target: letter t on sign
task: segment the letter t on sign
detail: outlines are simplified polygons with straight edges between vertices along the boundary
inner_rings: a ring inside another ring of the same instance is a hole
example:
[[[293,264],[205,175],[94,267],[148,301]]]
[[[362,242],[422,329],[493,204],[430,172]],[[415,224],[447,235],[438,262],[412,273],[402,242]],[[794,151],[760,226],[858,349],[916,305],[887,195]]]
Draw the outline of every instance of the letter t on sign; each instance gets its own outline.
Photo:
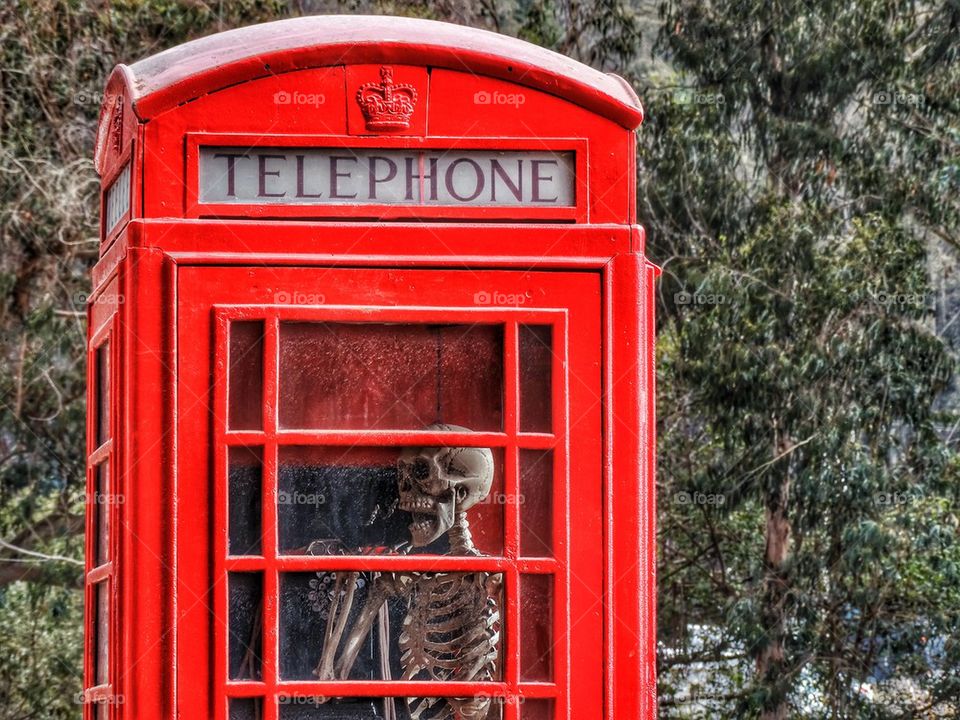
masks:
[[[236,192],[235,182],[236,176],[236,160],[239,158],[247,158],[247,155],[240,153],[215,153],[214,159],[227,158],[227,195],[231,197],[236,197]]]

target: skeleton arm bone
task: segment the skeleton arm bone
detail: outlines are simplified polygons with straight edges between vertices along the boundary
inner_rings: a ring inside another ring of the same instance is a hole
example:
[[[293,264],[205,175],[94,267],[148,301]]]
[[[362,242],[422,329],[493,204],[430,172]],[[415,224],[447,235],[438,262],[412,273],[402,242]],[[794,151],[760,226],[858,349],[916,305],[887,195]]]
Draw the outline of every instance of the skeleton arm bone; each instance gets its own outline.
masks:
[[[345,628],[352,607],[356,586],[356,581],[359,576],[358,572],[336,572],[336,582],[325,632],[324,643],[320,661],[314,672],[321,680],[334,679],[334,658]],[[341,596],[346,585],[345,595],[341,604]]]
[[[390,596],[378,578],[374,585],[362,610],[348,636],[336,668],[336,679],[347,680],[363,644],[379,614],[380,609]]]
[[[354,595],[349,590],[343,606],[333,608],[338,614],[335,619],[333,611],[328,621],[328,629],[336,623],[336,627],[325,639],[320,662],[315,672],[320,680],[347,680],[363,644],[369,634],[383,604],[392,596],[400,593],[400,585],[383,574],[374,579],[367,599],[359,615],[350,630],[339,658],[335,662],[335,655],[344,631]],[[348,573],[353,577],[357,573]]]

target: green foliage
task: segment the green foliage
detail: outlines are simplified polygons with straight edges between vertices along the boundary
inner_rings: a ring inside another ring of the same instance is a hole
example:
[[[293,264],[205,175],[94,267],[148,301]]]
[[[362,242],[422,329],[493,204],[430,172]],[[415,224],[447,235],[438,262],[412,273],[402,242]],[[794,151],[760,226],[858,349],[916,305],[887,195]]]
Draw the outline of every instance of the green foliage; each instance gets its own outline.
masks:
[[[666,501],[661,507],[661,634],[683,645],[689,624],[709,622],[724,631],[709,647],[697,648],[684,668],[664,660],[664,681],[676,687],[697,674],[698,659],[727,670],[712,679],[711,697],[686,703],[683,717],[943,717],[960,713],[956,671],[960,605],[955,594],[956,490],[953,451],[942,439],[953,414],[940,411],[955,370],[953,353],[935,327],[936,294],[929,281],[932,239],[956,246],[956,92],[956,6],[887,2],[675,2],[664,3],[659,48],[673,64],[645,94],[652,111],[643,139],[642,211],[665,269],[660,333],[661,475]],[[692,491],[723,496],[724,503],[704,506],[674,500]],[[743,652],[743,659],[731,660],[730,647]],[[868,682],[874,698],[856,689]]]
[[[83,619],[82,606],[77,600],[77,591],[21,583],[0,589],[0,645],[3,649],[4,659],[0,666],[0,705],[4,718],[41,718],[47,720],[79,719],[82,707],[79,680],[82,676],[82,646],[78,633]]]

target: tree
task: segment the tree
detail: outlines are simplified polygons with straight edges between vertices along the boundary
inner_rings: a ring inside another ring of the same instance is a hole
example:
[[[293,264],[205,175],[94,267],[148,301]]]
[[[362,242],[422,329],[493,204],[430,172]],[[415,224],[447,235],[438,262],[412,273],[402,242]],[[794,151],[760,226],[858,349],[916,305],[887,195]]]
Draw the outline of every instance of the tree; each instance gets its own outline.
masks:
[[[903,527],[928,539],[957,524],[950,512],[928,522],[913,512],[923,497],[956,498],[946,479],[954,471],[937,430],[936,404],[954,369],[951,348],[935,333],[927,260],[931,233],[955,244],[956,196],[956,96],[943,92],[955,79],[957,8],[896,2],[745,3],[665,2],[659,46],[676,69],[645,94],[654,111],[646,129],[641,176],[644,217],[664,266],[661,384],[680,410],[666,414],[664,438],[682,437],[677,456],[670,445],[661,445],[667,495],[665,529],[696,519],[710,534],[663,538],[665,547],[677,542],[690,565],[675,567],[668,555],[661,573],[693,590],[684,597],[727,630],[707,655],[741,647],[754,660],[754,679],[734,684],[723,701],[741,717],[784,718],[809,712],[809,679],[827,717],[877,717],[886,710],[851,690],[871,675],[879,648],[893,648],[893,633],[902,640],[896,661],[916,656],[921,637],[956,637],[959,607],[941,608],[935,621],[928,603],[901,603],[907,565],[924,577],[952,581],[956,550],[952,541],[921,545],[906,539]],[[933,712],[958,707],[956,677],[915,666],[908,676],[919,684]],[[676,507],[669,499],[679,489],[724,497],[721,507]],[[676,633],[689,619],[671,612],[670,595],[661,595],[666,630]],[[752,539],[745,519],[763,515]],[[710,588],[720,588],[723,605],[710,600]]]

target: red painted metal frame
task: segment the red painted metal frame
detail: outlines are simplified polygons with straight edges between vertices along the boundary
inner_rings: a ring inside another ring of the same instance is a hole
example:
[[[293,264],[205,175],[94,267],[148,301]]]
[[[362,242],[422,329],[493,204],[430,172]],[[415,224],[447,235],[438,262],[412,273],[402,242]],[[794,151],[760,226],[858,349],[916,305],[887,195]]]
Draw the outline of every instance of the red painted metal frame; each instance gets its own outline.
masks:
[[[88,342],[87,359],[88,407],[95,408],[92,420],[87,427],[87,453],[86,490],[88,501],[94,504],[93,512],[87,512],[85,546],[85,613],[84,698],[88,718],[93,719],[96,704],[106,705],[107,718],[112,717],[112,709],[116,703],[116,672],[117,662],[114,638],[118,636],[116,589],[116,570],[119,565],[116,526],[118,522],[117,504],[112,499],[118,495],[117,476],[116,430],[117,418],[113,398],[117,392],[117,346],[116,320],[114,316],[93,331]],[[93,641],[100,637],[95,612],[99,610],[95,592],[100,583],[108,587],[108,647],[107,682],[96,684],[98,648]],[[109,436],[101,443],[96,436],[100,411],[99,394],[101,390],[97,358],[98,352],[105,345],[107,349],[108,371],[107,380],[110,402],[108,406]],[[98,564],[97,559],[101,516],[95,506],[105,502],[108,537],[105,562]],[[107,463],[106,487],[99,486],[96,479],[99,467]]]
[[[218,232],[230,236],[249,227],[208,222],[184,224],[133,222],[133,237],[126,234],[113,251],[127,253],[119,267],[130,294],[120,308],[131,345],[122,357],[134,368],[130,384],[142,398],[129,406],[122,426],[129,429],[122,445],[143,461],[120,472],[134,472],[141,494],[154,496],[149,504],[129,501],[125,509],[142,517],[129,528],[129,543],[141,558],[135,567],[142,580],[127,574],[121,580],[129,614],[143,630],[124,639],[137,650],[137,671],[123,680],[128,709],[144,713],[133,717],[169,717],[147,708],[173,708],[175,689],[161,679],[175,677],[174,618],[182,616],[171,604],[203,606],[203,595],[171,589],[176,573],[176,547],[191,547],[173,522],[172,484],[177,472],[170,461],[177,449],[171,418],[183,415],[169,389],[175,377],[177,279],[185,263],[223,264],[223,254],[209,251],[219,246]],[[652,395],[641,393],[637,378],[650,382],[653,337],[644,327],[652,311],[653,270],[639,256],[623,253],[605,261],[600,257],[579,264],[603,276],[605,371],[602,400],[608,416],[604,423],[613,427],[604,444],[605,485],[611,492],[605,520],[606,579],[602,604],[608,617],[617,617],[617,625],[607,622],[606,677],[608,697],[604,717],[610,720],[621,717],[619,708],[626,704],[638,709],[637,717],[654,718],[653,679],[655,644],[638,657],[639,639],[652,640],[654,631],[652,598],[653,567],[652,510]],[[474,257],[467,267],[491,269],[534,266],[563,267],[571,250],[555,235],[555,260],[509,254],[519,246],[507,237],[482,262]],[[461,255],[449,248],[444,256],[393,256],[394,263],[408,267],[423,266],[465,271]],[[357,266],[358,259],[348,255],[299,255],[288,261],[297,267]],[[610,236],[606,231],[585,228],[574,242],[583,250],[585,238]],[[176,253],[126,247],[136,236],[135,245],[168,244]],[[479,435],[474,440],[494,446],[503,443],[496,433]],[[632,523],[631,502],[644,509],[643,534],[640,522]],[[643,432],[646,461],[631,462]],[[626,576],[614,583],[612,566],[625,561]],[[171,588],[144,595],[130,587],[132,580],[142,587]],[[204,643],[188,634],[186,642],[204,657]],[[646,429],[631,427],[631,413],[647,418]],[[152,602],[160,598],[171,603],[170,610],[157,613]],[[529,447],[544,447],[549,441],[531,433]],[[323,442],[351,442],[350,432],[337,438],[329,434]],[[617,408],[626,427],[617,430],[612,408]],[[636,613],[611,610],[614,598],[620,607],[637,607]],[[389,442],[407,441],[406,433],[397,433]],[[300,443],[308,438],[294,434],[289,440]],[[386,266],[389,259],[380,257],[374,265]],[[606,553],[626,553],[619,561]],[[305,238],[313,234],[308,228],[299,228]],[[106,285],[112,276],[103,274],[100,281]],[[106,268],[119,266],[105,257]],[[244,256],[237,254],[231,262],[241,263]],[[137,358],[154,358],[149,363],[133,361]],[[236,432],[237,443],[249,440]]]
[[[144,186],[140,215],[147,217],[187,217],[189,213],[185,188],[191,180],[184,160],[185,140],[191,133],[227,133],[251,136],[296,135],[351,137],[344,115],[330,108],[353,108],[357,88],[350,84],[350,67],[341,65],[266,76],[203,95],[191,102],[173,108],[144,125],[139,154],[145,176],[153,179]],[[523,90],[525,101],[522,112],[493,105],[475,105],[473,96],[478,92],[516,93],[518,86],[467,72],[430,68],[428,89],[421,101],[426,104],[427,119],[424,134],[382,134],[380,140],[419,139],[425,143],[435,138],[503,138],[537,147],[539,142],[576,138],[590,145],[586,173],[580,172],[580,181],[586,180],[586,210],[590,223],[622,223],[634,221],[634,135],[611,121],[572,104],[565,96],[534,90]],[[487,220],[501,222],[518,219],[533,222],[526,209],[511,217],[504,208],[471,206],[462,217],[427,215],[431,221]],[[273,94],[299,92],[305,88],[325,95],[326,103],[318,108],[273,103]],[[398,220],[417,217],[391,208],[389,216],[360,215],[361,218]],[[370,134],[354,135],[360,143],[370,141]],[[267,210],[276,213],[273,203]]]
[[[569,476],[571,492],[555,482],[554,511],[566,518],[566,569],[589,563],[590,604],[568,603],[554,631],[579,621],[602,623],[597,642],[573,647],[595,673],[565,672],[571,708],[590,707],[588,714],[555,713],[566,720],[656,717],[655,498],[653,322],[655,268],[645,260],[643,230],[635,223],[635,128],[642,118],[641,106],[626,83],[524,43],[466,28],[395,18],[316,17],[249,28],[194,42],[129,67],[119,65],[108,82],[101,125],[116,118],[108,108],[123,107],[117,133],[99,132],[96,163],[104,192],[127,160],[131,163],[131,212],[102,243],[89,309],[89,348],[111,336],[111,437],[108,450],[92,448],[92,414],[87,447],[91,465],[109,451],[111,483],[126,501],[110,509],[113,532],[109,571],[87,567],[89,580],[111,573],[111,687],[91,688],[90,647],[85,658],[85,696],[123,698],[109,707],[110,720],[168,720],[212,717],[210,663],[219,651],[208,628],[221,597],[210,591],[212,571],[267,569],[265,559],[216,555],[209,483],[223,481],[226,445],[258,443],[265,435],[216,429],[212,390],[216,371],[214,305],[226,316],[272,307],[269,277],[286,274],[316,278],[360,268],[374,276],[419,273],[444,278],[447,299],[428,310],[383,298],[366,299],[381,312],[415,313],[467,306],[479,276],[492,288],[519,277],[593,277],[596,290],[559,289],[551,307],[565,307],[591,297],[602,336],[589,340],[571,333],[564,352],[578,356],[591,346],[589,391],[555,353],[553,375],[572,378],[566,396],[578,393],[598,404],[597,425],[579,431],[573,408],[554,406],[554,418],[567,417],[578,452],[556,447],[554,477]],[[190,206],[190,142],[216,137],[248,139],[251,145],[330,142],[359,146],[537,148],[554,143],[577,150],[577,206],[570,217],[520,209],[478,208],[447,216],[388,208],[283,210],[273,206],[226,219],[200,219],[210,209]],[[405,136],[360,136],[339,112],[354,96],[350,67],[382,64],[422,68],[428,81],[424,122]],[[517,488],[517,447],[548,450],[558,439],[546,434],[520,433],[507,401],[504,432],[455,437],[405,431],[375,433],[380,444],[451,441],[503,448],[508,480]],[[438,568],[497,569],[510,562],[508,598],[516,599],[518,573],[551,571],[560,561],[518,558],[515,545],[500,558],[431,558]],[[270,102],[271,94],[319,81],[328,97],[322,114]],[[271,443],[350,445],[365,437],[361,431],[282,431],[275,433]],[[419,567],[422,557],[346,558],[323,558],[324,567]],[[187,280],[199,273],[237,273],[229,287],[210,288],[210,294],[180,296]],[[526,93],[522,109],[470,104],[477,91]],[[598,477],[578,495],[576,457],[595,452]],[[403,694],[401,687],[341,682],[338,693]],[[278,558],[270,573],[316,567],[316,558]],[[506,359],[517,357],[516,319],[507,320]],[[506,695],[518,679],[515,659],[493,694]],[[514,317],[511,309],[466,307],[471,316]],[[507,628],[506,645],[515,649],[523,638],[515,622]],[[315,693],[315,684],[281,684],[294,695]],[[505,516],[505,531],[516,536],[518,506]],[[529,682],[520,686],[531,697],[556,692]],[[283,312],[323,315],[329,308],[284,307]],[[332,304],[363,304],[365,288]],[[590,524],[596,522],[599,548],[583,540]],[[254,692],[249,684],[229,683],[231,695]],[[519,706],[507,703],[506,720],[519,720]],[[514,400],[519,388],[511,380],[504,390]],[[184,334],[187,327],[208,328],[199,335]],[[469,688],[444,685],[444,694]],[[217,473],[201,472],[216,461]]]
[[[653,602],[653,539],[652,347],[653,267],[624,247],[641,247],[640,229],[621,243],[619,229],[514,227],[530,238],[529,249],[544,256],[525,256],[513,235],[487,241],[486,256],[464,251],[454,240],[465,232],[471,246],[486,235],[476,226],[438,228],[435,246],[412,247],[403,235],[417,236],[415,227],[399,226],[400,238],[379,226],[367,225],[359,242],[349,226],[298,224],[288,229],[292,250],[297,251],[296,235],[302,236],[305,248],[321,227],[333,231],[330,249],[341,253],[352,235],[359,255],[271,254],[271,260],[285,260],[289,267],[428,267],[466,272],[501,268],[588,269],[603,277],[604,373],[602,401],[610,429],[603,444],[605,485],[610,493],[605,515],[605,580],[601,606],[608,618],[604,653],[606,685],[605,719],[618,720],[621,706],[633,707],[641,718],[655,718],[655,618]],[[173,604],[204,607],[203,593],[174,590],[177,550],[187,540],[173,521],[176,443],[171,419],[183,415],[169,389],[176,378],[177,278],[186,264],[248,264],[250,255],[215,252],[228,237],[240,246],[258,235],[254,226],[206,221],[179,223],[135,220],[104,259],[97,283],[107,286],[115,276],[108,268],[119,268],[128,300],[118,309],[123,319],[127,384],[141,399],[129,404],[122,427],[138,430],[127,433],[122,445],[142,461],[119,472],[134,472],[141,497],[124,508],[141,516],[125,530],[131,535],[123,542],[137,553],[136,573],[121,576],[125,612],[143,631],[125,636],[125,657],[138,657],[137,671],[120,679],[127,704],[119,710],[145,713],[126,717],[170,717],[148,708],[173,708],[177,695],[168,681],[176,676],[175,618],[184,617]],[[423,255],[372,255],[365,252],[387,238],[386,252],[419,250]],[[474,439],[495,447],[503,441],[495,434],[480,434]],[[203,657],[205,643],[189,635],[184,641]],[[528,447],[542,447],[549,442],[531,433]],[[646,460],[633,463],[643,434]],[[136,587],[170,588],[145,596]],[[641,509],[645,520],[632,521],[631,506]],[[613,567],[624,562],[624,574],[615,581]],[[646,424],[630,429],[631,418],[646,418]],[[581,252],[592,246],[586,257],[573,258],[573,246]],[[389,442],[407,441],[404,433],[397,433]],[[152,600],[162,598],[159,618]],[[339,442],[351,442],[350,433],[342,433]],[[172,252],[144,248],[166,245]],[[545,239],[542,247],[534,240],[541,232]],[[612,412],[621,413],[619,431]],[[641,640],[648,649],[638,656]],[[290,441],[307,440],[294,434]]]
[[[217,309],[214,373],[214,473],[217,502],[214,518],[216,530],[214,546],[215,617],[224,618],[226,605],[225,572],[229,570],[265,571],[267,597],[276,592],[277,573],[288,570],[353,569],[436,569],[457,570],[482,569],[504,571],[507,577],[507,646],[506,682],[481,685],[438,683],[329,683],[281,682],[272,674],[278,651],[269,638],[275,637],[277,607],[268,601],[265,625],[270,628],[264,653],[264,683],[225,682],[225,635],[214,648],[215,671],[228,695],[236,697],[275,692],[282,696],[310,696],[322,691],[328,696],[429,694],[451,696],[471,689],[501,696],[511,692],[522,697],[556,697],[558,717],[567,717],[565,691],[571,680],[565,658],[570,653],[568,633],[570,617],[567,595],[572,589],[565,574],[570,567],[569,542],[562,532],[555,531],[555,559],[519,558],[519,506],[508,499],[519,497],[517,457],[518,447],[555,449],[554,477],[565,481],[554,483],[555,528],[570,529],[567,519],[570,497],[566,465],[570,434],[562,430],[568,413],[566,390],[554,395],[555,434],[520,432],[515,409],[519,390],[514,382],[506,381],[505,431],[498,433],[436,433],[417,431],[288,431],[279,429],[271,394],[276,392],[277,323],[280,319],[313,320],[449,323],[505,323],[505,379],[517,376],[517,323],[549,324],[554,330],[553,377],[568,378],[570,370],[566,357],[566,311],[504,308],[397,307],[317,307],[244,304]],[[264,447],[264,499],[275,495],[277,445],[419,445],[442,443],[506,448],[506,539],[503,558],[465,558],[426,556],[388,557],[277,557],[275,544],[276,506],[264,501],[264,553],[262,557],[226,557],[225,476],[227,447],[253,444]],[[224,425],[227,403],[225,378],[227,322],[253,318],[266,320],[264,431],[228,431]],[[555,683],[520,682],[516,663],[519,644],[517,593],[519,573],[549,573],[555,576],[555,636],[562,647],[556,648]],[[225,698],[218,694],[215,718],[226,718]],[[506,703],[506,720],[516,720],[517,703]],[[188,464],[199,462],[195,452],[181,443],[181,452],[189,455]],[[485,281],[505,282],[510,276],[485,274]],[[200,539],[194,538],[189,544],[194,552]],[[592,396],[599,395],[599,376]],[[317,271],[319,279],[331,271]],[[587,433],[600,432],[598,424]]]
[[[643,109],[634,91],[624,80],[612,74],[603,73],[532,44],[495,33],[421,19],[374,16],[327,16],[297,18],[226,32],[189,42],[129,66],[120,65],[117,70],[133,90],[134,106],[140,119],[147,120],[205,94],[254,78],[320,66],[382,63],[423,65],[429,67],[454,69],[501,79],[524,86],[556,94],[633,130],[643,119]]]
[[[257,218],[266,220],[281,218],[376,218],[383,220],[419,218],[434,219],[523,221],[588,222],[587,196],[588,178],[588,142],[583,139],[542,138],[487,138],[391,136],[258,135],[231,133],[187,133],[186,138],[186,218]],[[477,205],[394,205],[367,203],[361,204],[229,204],[200,203],[199,198],[199,150],[201,146],[227,146],[247,148],[268,147],[319,147],[396,149],[491,150],[516,151],[535,150],[570,151],[575,153],[576,184],[574,205],[558,207],[525,207]]]

